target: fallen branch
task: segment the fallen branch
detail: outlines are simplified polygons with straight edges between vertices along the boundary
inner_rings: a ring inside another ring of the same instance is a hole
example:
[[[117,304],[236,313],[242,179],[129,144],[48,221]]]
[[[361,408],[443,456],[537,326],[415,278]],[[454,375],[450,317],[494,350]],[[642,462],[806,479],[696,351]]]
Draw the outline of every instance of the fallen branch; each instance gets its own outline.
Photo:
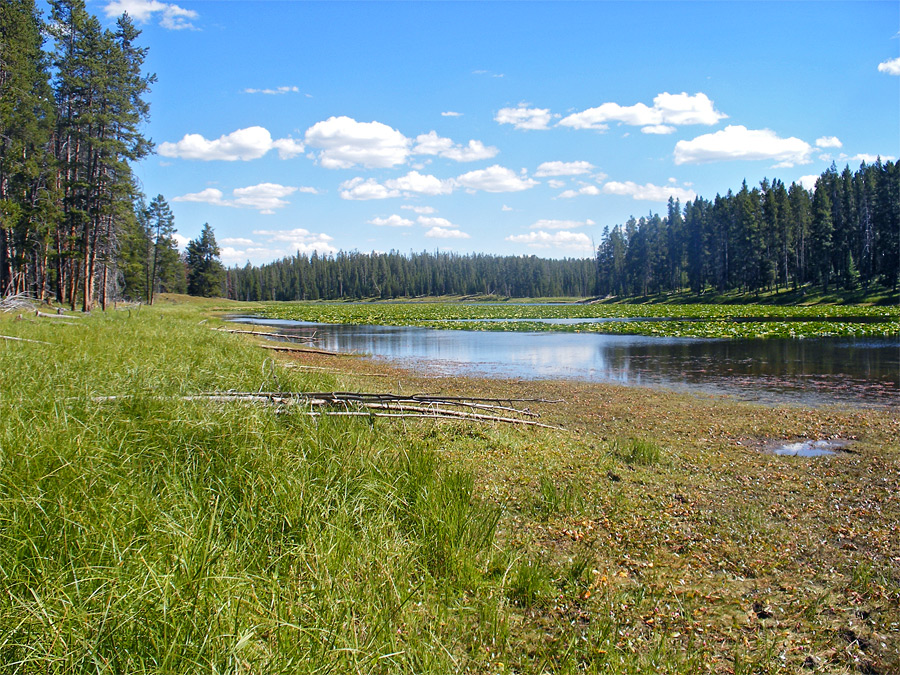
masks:
[[[81,319],[85,317],[76,315],[69,315],[61,313],[51,314],[35,310],[35,316],[40,317],[46,318],[61,319]]]
[[[213,327],[212,330],[237,334],[246,334],[258,336],[305,341],[315,341],[318,339],[313,335],[306,336],[298,335],[257,331],[238,329],[230,329]]]
[[[53,344],[47,342],[36,340],[22,338],[4,335],[0,335],[0,338],[7,340],[14,341],[20,341],[39,344],[49,345]]]
[[[560,427],[518,417],[511,417],[510,414],[531,418],[540,417],[536,412],[505,405],[511,401],[458,397],[443,397],[423,395],[404,396],[400,395],[352,392],[207,392],[179,397],[184,401],[238,402],[288,406],[305,406],[309,409],[299,413],[314,416],[354,416],[449,419],[515,424],[560,430]],[[521,401],[548,403],[560,402],[543,399],[515,399]],[[116,396],[94,398],[95,403],[116,400]],[[329,406],[342,408],[342,410],[328,410]]]
[[[273,345],[258,345],[262,348],[277,351],[291,352],[315,354],[334,356],[338,356],[347,355],[341,353],[315,349],[293,347]]]

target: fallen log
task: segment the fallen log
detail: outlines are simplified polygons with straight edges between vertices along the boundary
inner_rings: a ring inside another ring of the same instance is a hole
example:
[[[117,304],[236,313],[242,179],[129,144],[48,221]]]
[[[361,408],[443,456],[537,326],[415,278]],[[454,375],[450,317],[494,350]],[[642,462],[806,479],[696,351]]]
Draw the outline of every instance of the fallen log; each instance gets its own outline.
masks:
[[[64,314],[60,313],[56,314],[51,314],[35,310],[35,316],[44,318],[63,319],[81,319],[85,317],[77,315],[69,314]]]
[[[230,329],[213,327],[212,330],[237,334],[245,334],[257,336],[270,337],[282,339],[286,339],[306,341],[315,341],[318,339],[313,335],[306,336],[287,334],[239,329]]]
[[[42,341],[23,338],[16,337],[12,336],[0,335],[0,338],[7,340],[14,341],[19,341],[38,344],[51,345],[52,343]]]
[[[316,349],[271,345],[258,345],[262,348],[276,351],[291,352],[315,354],[334,356],[342,356],[347,354]]]

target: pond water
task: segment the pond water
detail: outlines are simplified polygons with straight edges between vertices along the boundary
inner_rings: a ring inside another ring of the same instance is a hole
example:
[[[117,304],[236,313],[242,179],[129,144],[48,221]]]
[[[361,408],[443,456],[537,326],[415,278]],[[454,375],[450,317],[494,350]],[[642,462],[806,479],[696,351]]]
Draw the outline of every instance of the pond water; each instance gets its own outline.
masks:
[[[585,333],[461,331],[406,327],[329,325],[286,320],[239,318],[241,322],[271,326],[286,332],[299,329],[315,330],[318,347],[331,351],[364,353],[410,366],[427,367],[430,372],[448,375],[458,374],[526,379],[572,379],[657,387],[733,396],[740,399],[769,403],[795,403],[807,405],[839,404],[860,407],[900,407],[900,340],[893,338],[846,338],[743,340],[673,338]]]

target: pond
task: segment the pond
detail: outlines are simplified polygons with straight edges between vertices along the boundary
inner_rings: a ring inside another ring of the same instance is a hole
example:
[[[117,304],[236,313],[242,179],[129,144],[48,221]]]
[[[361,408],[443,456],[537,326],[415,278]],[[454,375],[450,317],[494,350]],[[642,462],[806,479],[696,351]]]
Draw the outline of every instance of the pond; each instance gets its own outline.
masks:
[[[239,318],[241,322],[275,327],[285,331],[299,328],[316,331],[317,347],[331,351],[363,353],[446,375],[469,375],[527,379],[571,379],[656,387],[730,396],[749,401],[811,405],[837,404],[858,407],[900,407],[900,340],[893,338],[836,338],[745,340],[673,338],[587,333],[523,332],[493,332],[429,329],[425,328],[318,324],[290,320]]]

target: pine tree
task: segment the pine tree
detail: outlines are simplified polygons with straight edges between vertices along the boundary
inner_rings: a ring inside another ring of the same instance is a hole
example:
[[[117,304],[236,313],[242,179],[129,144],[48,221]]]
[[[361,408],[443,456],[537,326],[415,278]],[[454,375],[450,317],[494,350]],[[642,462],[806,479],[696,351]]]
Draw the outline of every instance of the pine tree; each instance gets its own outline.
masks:
[[[52,158],[49,143],[55,112],[49,81],[47,58],[43,51],[42,22],[33,0],[5,0],[0,5],[0,294],[32,291],[43,298],[48,286],[49,235],[56,217]]]
[[[220,252],[215,239],[213,230],[207,222],[203,227],[199,237],[188,243],[186,255],[187,273],[187,290],[190,295],[206,297],[221,296],[223,289],[223,284],[225,277],[225,270],[218,257]]]

